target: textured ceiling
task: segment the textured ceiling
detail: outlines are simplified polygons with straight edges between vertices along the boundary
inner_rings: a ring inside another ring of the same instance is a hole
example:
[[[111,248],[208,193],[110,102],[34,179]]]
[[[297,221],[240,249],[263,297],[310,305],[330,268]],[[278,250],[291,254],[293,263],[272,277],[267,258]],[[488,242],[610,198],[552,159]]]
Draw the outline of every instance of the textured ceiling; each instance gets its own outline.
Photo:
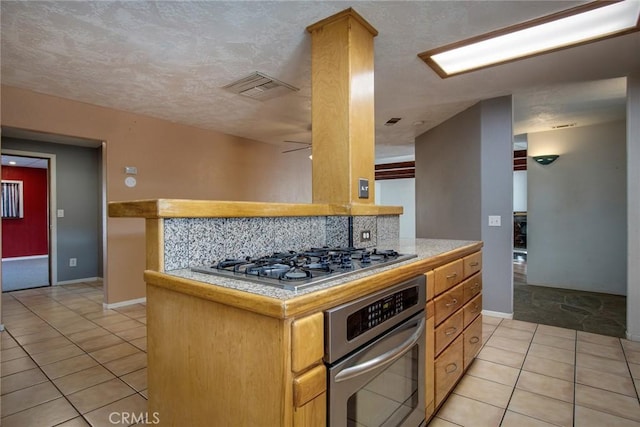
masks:
[[[413,154],[413,138],[480,100],[510,94],[514,95],[514,133],[548,130],[554,125],[575,121],[579,125],[625,117],[625,82],[621,77],[640,70],[640,35],[636,33],[442,80],[416,56],[419,52],[581,4],[577,1],[283,1],[279,2],[217,1],[124,1],[1,1],[1,79],[3,84],[137,113],[281,145],[283,150],[299,147],[284,140],[311,141],[310,38],[305,26],[352,6],[380,32],[375,39],[376,155],[379,159]],[[266,102],[249,99],[222,89],[225,85],[257,70],[301,89]],[[390,117],[403,118],[395,127],[383,126]]]

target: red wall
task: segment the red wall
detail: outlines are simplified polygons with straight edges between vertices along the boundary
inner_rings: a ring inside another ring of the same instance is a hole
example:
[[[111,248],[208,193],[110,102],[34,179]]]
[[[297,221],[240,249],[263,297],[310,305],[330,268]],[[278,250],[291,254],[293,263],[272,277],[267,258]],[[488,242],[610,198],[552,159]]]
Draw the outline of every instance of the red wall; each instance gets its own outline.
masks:
[[[48,251],[48,230],[47,169],[17,167],[13,166],[2,166],[2,180],[23,180],[24,208],[24,218],[16,219],[2,219],[2,258],[42,255],[46,255]]]

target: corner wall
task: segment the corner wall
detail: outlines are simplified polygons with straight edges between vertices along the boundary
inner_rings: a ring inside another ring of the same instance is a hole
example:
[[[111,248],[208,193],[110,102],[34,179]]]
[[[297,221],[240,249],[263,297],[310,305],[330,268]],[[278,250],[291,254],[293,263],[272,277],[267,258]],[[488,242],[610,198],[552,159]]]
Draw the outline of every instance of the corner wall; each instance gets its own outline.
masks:
[[[511,97],[507,96],[480,102],[420,136],[416,140],[416,236],[423,238],[439,238],[483,241],[483,308],[488,311],[507,316],[512,315],[513,307],[512,294],[513,290],[512,257],[513,174],[512,163],[513,156],[512,113]],[[499,227],[488,227],[488,215],[499,215],[503,224]]]
[[[105,157],[107,202],[156,198],[173,198],[304,203],[311,201],[311,174],[307,153],[303,152],[282,156],[278,147],[213,131],[187,126],[149,117],[37,93],[2,85],[1,126],[106,141]],[[110,304],[145,297],[144,275],[145,259],[144,221],[139,219],[107,218],[107,251],[105,303]],[[138,168],[137,187],[129,188],[124,183],[124,166],[134,166]]]
[[[483,256],[483,310],[512,315],[513,311],[513,155],[512,100],[510,95],[481,102],[481,215],[482,239],[484,243]],[[501,226],[488,226],[488,216],[500,216]]]
[[[627,234],[627,338],[636,341],[640,341],[640,264],[638,260],[640,256],[640,119],[640,72],[627,77],[627,117],[628,117],[626,130],[627,144]]]

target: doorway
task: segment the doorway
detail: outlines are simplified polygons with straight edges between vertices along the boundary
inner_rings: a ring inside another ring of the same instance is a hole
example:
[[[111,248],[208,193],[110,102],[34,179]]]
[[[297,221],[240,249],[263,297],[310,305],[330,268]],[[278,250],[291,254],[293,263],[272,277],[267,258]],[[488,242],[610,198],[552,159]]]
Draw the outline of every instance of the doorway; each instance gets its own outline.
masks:
[[[52,285],[55,280],[56,239],[55,232],[55,218],[49,214],[56,210],[51,208],[50,204],[55,198],[55,165],[55,155],[46,153],[35,153],[12,150],[3,150],[2,157],[3,204],[15,203],[14,212],[3,212],[2,225],[2,291],[12,291]],[[12,187],[19,189],[19,191],[12,191]],[[12,198],[8,198],[10,190]]]
[[[51,285],[64,285],[85,282],[103,282],[103,289],[106,284],[104,278],[106,219],[106,178],[104,174],[105,145],[102,141],[2,127],[2,155],[18,155],[28,157],[41,157],[49,159],[49,176],[51,192],[49,198],[49,223],[51,231],[49,242],[49,276]]]
[[[529,155],[528,170],[521,172],[514,170],[514,203],[517,186],[517,173],[526,173],[524,191],[527,203],[522,211],[514,205],[513,279],[514,289],[514,319],[624,338],[626,327],[626,215],[625,120],[616,120],[610,122],[590,124],[573,128],[531,133],[527,137]],[[531,161],[531,156],[540,153],[560,154],[555,162],[548,163]],[[518,232],[524,223],[525,233]]]

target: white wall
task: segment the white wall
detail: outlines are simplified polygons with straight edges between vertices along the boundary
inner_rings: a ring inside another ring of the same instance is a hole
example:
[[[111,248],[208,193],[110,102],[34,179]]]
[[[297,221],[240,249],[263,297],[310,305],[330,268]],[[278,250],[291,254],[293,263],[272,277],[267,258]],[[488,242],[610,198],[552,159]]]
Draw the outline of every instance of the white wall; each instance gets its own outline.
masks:
[[[514,212],[527,212],[527,173],[526,169],[521,171],[513,171],[513,208]]]
[[[415,178],[405,178],[403,179],[381,180],[375,181],[375,202],[377,205],[398,206],[403,206],[404,212],[400,217],[399,232],[400,238],[415,238],[416,234],[415,227]]]
[[[528,237],[527,282],[532,284],[622,295],[626,295],[626,238],[627,234],[626,209],[626,179],[625,120],[597,125],[528,134]],[[530,157],[543,154],[560,154],[559,158],[552,164],[544,166],[536,163]]]
[[[640,262],[637,262],[640,258],[640,120],[636,119],[640,116],[640,72],[628,77],[627,84],[627,117],[630,118],[627,122],[627,215],[628,232],[627,237],[627,258],[628,262],[627,279],[627,338],[636,341],[640,341]]]

